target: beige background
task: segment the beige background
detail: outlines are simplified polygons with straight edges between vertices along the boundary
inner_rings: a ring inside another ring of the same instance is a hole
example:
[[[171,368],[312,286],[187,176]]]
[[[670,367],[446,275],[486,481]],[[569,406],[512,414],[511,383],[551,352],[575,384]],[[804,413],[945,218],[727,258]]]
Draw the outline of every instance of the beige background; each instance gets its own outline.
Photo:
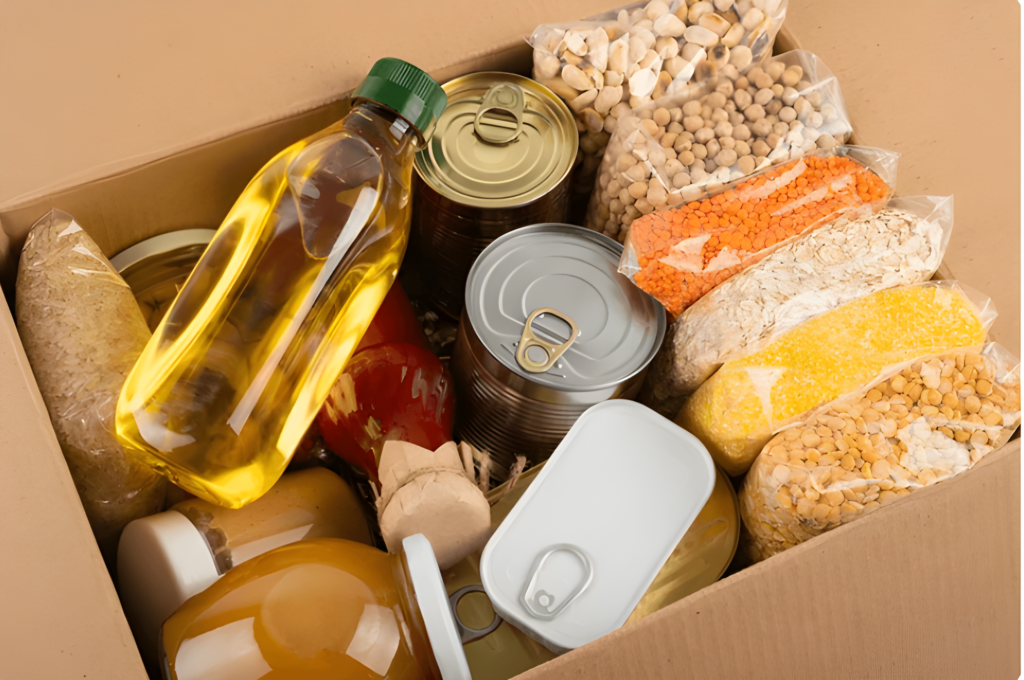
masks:
[[[391,53],[436,70],[493,49],[514,46],[539,22],[578,19],[615,5],[597,0],[498,2],[494,0],[391,1],[383,13],[377,3],[301,0],[289,3],[184,1],[172,3],[140,3],[129,0],[84,3],[9,1],[0,3],[0,24],[8,28],[0,45],[0,210],[58,189],[116,172],[332,101],[351,89],[376,57]],[[1019,5],[1011,0],[916,2],[791,0],[786,25],[804,47],[819,54],[838,76],[860,141],[902,152],[898,194],[955,194],[956,225],[947,260],[966,283],[997,298],[1004,311],[1020,308]],[[1019,355],[1019,314],[997,321],[995,335]],[[974,238],[980,228],[996,228],[1003,234],[1000,249]]]
[[[128,0],[76,3],[63,0],[6,0],[0,4],[0,26],[7,27],[0,42],[0,184],[0,206],[120,170],[332,101],[352,89],[377,57],[393,56],[436,68],[524,40],[540,21],[573,20],[615,6],[606,0],[442,0],[391,0],[387,2],[343,0],[292,0],[285,2],[226,0],[186,0],[153,3]]]
[[[269,154],[329,121],[336,109],[322,106],[355,85],[375,58],[388,54],[412,60],[440,77],[485,64],[493,52],[509,54],[505,63],[528,63],[522,40],[538,23],[584,17],[614,6],[608,0],[483,0],[270,2],[233,0],[164,3],[3,0],[0,14],[0,220],[15,242],[48,205],[58,205],[85,217],[108,254],[147,234],[218,221],[245,181]],[[1007,448],[977,470],[735,576],[652,618],[643,628],[627,629],[537,671],[535,677],[616,675],[617,664],[643,664],[647,677],[679,677],[683,668],[707,678],[727,665],[762,676],[792,677],[791,668],[839,677],[1009,677],[1019,672],[1019,449]],[[787,26],[804,47],[818,53],[839,77],[860,142],[903,151],[897,193],[956,194],[956,226],[946,261],[952,273],[994,297],[1003,311],[994,335],[1020,355],[1019,6],[1011,0],[957,1],[791,0]],[[0,678],[139,678],[142,670],[5,306],[0,304]],[[228,136],[233,138],[159,163],[152,162]],[[292,115],[289,122],[236,134]],[[93,179],[89,186],[50,195]]]

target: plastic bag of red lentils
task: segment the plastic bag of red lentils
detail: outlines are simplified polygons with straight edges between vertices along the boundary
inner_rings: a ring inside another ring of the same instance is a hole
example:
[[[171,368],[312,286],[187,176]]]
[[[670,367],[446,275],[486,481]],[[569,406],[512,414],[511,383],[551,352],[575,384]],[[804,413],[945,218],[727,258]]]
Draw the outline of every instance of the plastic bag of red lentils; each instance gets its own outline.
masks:
[[[794,159],[732,183],[687,204],[643,216],[632,222],[618,270],[662,303],[670,314],[678,315],[720,282],[760,261],[784,242],[843,217],[878,212],[888,203],[895,185],[898,153],[870,147],[840,146]]]

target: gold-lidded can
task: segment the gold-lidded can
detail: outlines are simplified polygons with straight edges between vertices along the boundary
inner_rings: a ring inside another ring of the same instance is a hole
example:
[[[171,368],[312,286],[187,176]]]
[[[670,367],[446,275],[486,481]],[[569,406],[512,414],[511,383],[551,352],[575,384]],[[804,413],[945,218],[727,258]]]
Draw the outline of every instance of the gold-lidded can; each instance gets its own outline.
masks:
[[[186,229],[158,235],[140,242],[122,251],[111,259],[111,263],[132,290],[151,331],[156,328],[197,263],[215,233],[213,229]]]
[[[555,94],[541,84],[517,74],[484,71],[457,78],[443,85],[449,101],[429,144],[417,154],[411,250],[432,304],[447,315],[458,319],[464,303],[466,277],[477,256],[495,239],[518,227],[544,222],[563,222],[567,214],[570,175],[578,150],[578,133],[571,111]]]

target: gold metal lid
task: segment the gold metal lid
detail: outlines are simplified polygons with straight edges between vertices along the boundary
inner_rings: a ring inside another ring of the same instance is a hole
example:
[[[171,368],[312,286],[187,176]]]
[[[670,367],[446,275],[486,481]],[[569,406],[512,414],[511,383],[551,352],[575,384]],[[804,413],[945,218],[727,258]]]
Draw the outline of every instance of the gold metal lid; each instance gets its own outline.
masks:
[[[415,166],[420,177],[437,192],[454,201],[481,208],[499,208],[525,205],[543,196],[564,179],[575,161],[579,140],[575,122],[567,106],[546,87],[519,75],[496,72],[482,72],[458,78],[443,85],[448,98],[447,108],[440,116],[431,141],[416,157]]]

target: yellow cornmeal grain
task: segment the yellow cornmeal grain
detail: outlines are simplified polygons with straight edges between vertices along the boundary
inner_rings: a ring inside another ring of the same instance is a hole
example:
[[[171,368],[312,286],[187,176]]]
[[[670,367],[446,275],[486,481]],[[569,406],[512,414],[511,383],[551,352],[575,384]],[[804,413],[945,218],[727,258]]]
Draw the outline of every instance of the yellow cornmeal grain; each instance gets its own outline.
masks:
[[[684,405],[676,421],[703,441],[717,462],[731,475],[744,473],[771,435],[790,419],[853,390],[875,378],[886,367],[921,356],[984,343],[986,332],[976,310],[961,290],[946,283],[927,283],[880,291],[841,306],[796,327],[759,352],[723,365]]]

